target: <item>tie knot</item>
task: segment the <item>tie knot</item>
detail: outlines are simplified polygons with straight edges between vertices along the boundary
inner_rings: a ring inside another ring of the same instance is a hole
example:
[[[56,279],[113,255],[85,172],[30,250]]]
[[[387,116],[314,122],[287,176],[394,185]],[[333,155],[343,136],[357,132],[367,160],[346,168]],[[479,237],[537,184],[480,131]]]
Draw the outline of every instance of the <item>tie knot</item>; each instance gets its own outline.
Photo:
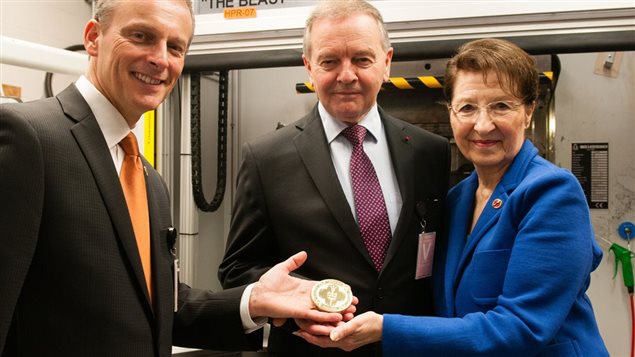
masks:
[[[127,155],[130,155],[139,156],[139,152],[138,145],[136,137],[133,132],[129,132],[129,134],[120,141],[119,144]]]
[[[354,147],[359,145],[363,143],[365,137],[367,132],[366,128],[360,125],[353,125],[355,126],[350,126],[343,130],[342,133],[353,145]]]

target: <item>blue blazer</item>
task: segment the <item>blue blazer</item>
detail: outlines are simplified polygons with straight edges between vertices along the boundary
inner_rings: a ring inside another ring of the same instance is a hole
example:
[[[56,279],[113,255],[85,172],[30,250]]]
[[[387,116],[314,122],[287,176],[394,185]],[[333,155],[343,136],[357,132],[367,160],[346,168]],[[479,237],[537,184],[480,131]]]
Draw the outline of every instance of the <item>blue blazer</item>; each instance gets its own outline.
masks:
[[[449,210],[448,239],[437,242],[434,272],[435,306],[438,317],[419,317],[385,314],[382,342],[385,356],[472,356],[609,356],[597,327],[590,300],[585,294],[590,282],[590,274],[599,264],[603,254],[595,241],[585,196],[577,180],[569,171],[559,168],[537,155],[537,149],[527,140],[494,191],[468,238],[478,180],[476,172],[448,192],[447,206]]]

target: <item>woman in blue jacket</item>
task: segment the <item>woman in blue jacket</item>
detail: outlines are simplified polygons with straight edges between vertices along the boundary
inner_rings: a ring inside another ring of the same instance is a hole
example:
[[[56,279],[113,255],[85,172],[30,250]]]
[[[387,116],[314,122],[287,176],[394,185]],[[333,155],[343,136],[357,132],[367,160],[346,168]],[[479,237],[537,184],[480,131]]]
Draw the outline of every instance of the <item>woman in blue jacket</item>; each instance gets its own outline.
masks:
[[[446,69],[444,90],[455,140],[459,149],[474,165],[475,171],[448,193],[449,220],[447,240],[438,241],[434,275],[436,317],[408,316],[367,312],[330,331],[330,337],[318,337],[301,331],[299,335],[320,346],[336,346],[348,350],[381,339],[385,356],[609,356],[596,323],[590,300],[585,294],[590,282],[590,274],[599,264],[602,253],[595,241],[586,200],[578,181],[569,171],[557,167],[539,156],[537,150],[523,133],[530,123],[538,95],[538,76],[533,59],[522,50],[509,42],[496,39],[482,39],[465,44],[449,62]]]

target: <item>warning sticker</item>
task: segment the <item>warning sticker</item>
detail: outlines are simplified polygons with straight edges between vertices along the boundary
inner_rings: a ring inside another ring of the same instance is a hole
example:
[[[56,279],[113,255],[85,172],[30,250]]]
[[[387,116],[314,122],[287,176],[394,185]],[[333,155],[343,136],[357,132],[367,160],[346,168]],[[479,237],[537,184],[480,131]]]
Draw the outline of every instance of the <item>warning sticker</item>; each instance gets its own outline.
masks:
[[[608,170],[609,156],[608,143],[572,143],[572,172],[578,179],[582,187],[590,209],[608,209],[608,201],[609,185]]]

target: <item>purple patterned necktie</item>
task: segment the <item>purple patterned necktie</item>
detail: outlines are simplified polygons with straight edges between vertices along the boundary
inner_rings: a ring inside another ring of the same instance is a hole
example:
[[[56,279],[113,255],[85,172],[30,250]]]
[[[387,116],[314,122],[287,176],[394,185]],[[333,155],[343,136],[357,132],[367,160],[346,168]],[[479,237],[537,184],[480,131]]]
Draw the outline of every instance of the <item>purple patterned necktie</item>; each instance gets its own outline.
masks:
[[[361,235],[377,271],[381,270],[391,238],[391,230],[384,199],[377,175],[371,161],[363,150],[363,142],[367,132],[366,127],[355,125],[345,129],[341,132],[353,145],[350,164],[350,172],[358,223]]]

